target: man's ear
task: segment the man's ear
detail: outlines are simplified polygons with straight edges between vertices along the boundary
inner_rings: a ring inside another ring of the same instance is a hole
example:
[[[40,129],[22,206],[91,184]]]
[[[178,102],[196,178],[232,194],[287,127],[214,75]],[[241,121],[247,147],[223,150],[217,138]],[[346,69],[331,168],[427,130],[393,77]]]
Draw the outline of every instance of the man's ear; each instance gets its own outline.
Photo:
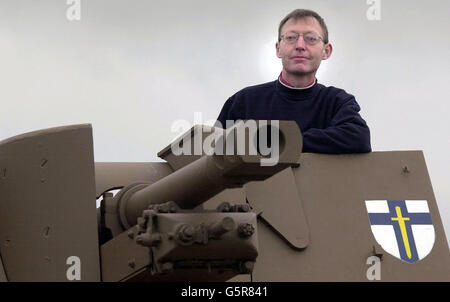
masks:
[[[275,44],[276,48],[276,54],[278,58],[281,58],[280,53],[280,46],[279,42],[276,42],[276,46]]]
[[[326,44],[323,51],[322,60],[326,60],[331,56],[333,49],[332,45],[329,43],[327,44]]]

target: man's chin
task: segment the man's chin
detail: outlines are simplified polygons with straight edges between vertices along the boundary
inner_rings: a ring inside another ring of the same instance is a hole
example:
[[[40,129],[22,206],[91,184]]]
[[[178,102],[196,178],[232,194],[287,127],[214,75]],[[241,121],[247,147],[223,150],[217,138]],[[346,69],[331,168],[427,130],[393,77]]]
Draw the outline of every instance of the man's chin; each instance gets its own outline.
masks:
[[[287,72],[293,75],[298,76],[303,76],[313,74],[318,70],[309,66],[305,66],[302,64],[296,64],[293,66],[289,66],[284,68]]]
[[[307,76],[313,74],[315,74],[315,70],[305,69],[287,69],[286,71],[290,74],[296,76]]]

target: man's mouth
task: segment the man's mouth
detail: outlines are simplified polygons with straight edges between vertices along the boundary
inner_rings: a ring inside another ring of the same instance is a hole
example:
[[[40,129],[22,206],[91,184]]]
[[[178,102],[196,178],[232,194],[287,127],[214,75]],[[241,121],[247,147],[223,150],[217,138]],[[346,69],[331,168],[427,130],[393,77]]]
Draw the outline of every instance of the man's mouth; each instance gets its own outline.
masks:
[[[291,57],[291,59],[296,60],[306,60],[309,58],[302,56],[293,56],[295,57]]]

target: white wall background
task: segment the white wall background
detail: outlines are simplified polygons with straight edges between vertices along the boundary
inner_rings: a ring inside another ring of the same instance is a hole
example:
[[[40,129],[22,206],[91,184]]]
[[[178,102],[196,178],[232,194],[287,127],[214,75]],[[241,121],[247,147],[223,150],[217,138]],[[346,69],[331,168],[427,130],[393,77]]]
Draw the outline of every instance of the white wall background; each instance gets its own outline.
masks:
[[[179,133],[171,133],[171,124],[179,118],[194,122],[194,111],[201,112],[204,121],[216,118],[225,100],[244,86],[275,80],[282,67],[274,53],[278,24],[285,15],[295,8],[309,8],[317,11],[327,22],[334,51],[330,59],[322,64],[317,76],[320,83],[340,87],[355,95],[362,109],[361,113],[371,128],[373,150],[423,150],[446,231],[450,235],[449,134],[450,130],[449,105],[450,2],[441,0],[381,0],[381,21],[369,21],[365,14],[370,7],[365,0],[334,1],[330,0],[299,1],[283,0],[197,0],[131,1],[109,0],[81,0],[80,21],[68,21],[66,13],[70,6],[66,0],[41,1],[0,0],[0,140],[29,131],[70,124],[91,123],[94,127],[95,161],[159,161],[155,154]]]

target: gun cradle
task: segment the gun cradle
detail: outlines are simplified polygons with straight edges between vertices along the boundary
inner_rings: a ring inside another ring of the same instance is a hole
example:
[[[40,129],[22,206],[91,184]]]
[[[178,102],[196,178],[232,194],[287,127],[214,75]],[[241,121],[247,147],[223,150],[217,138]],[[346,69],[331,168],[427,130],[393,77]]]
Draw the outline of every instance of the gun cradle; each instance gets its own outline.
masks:
[[[208,281],[225,281],[238,274],[251,274],[258,253],[256,227],[256,213],[249,212],[249,206],[234,207],[248,212],[225,211],[231,207],[219,206],[217,211],[180,210],[174,203],[167,205],[170,211],[164,210],[164,204],[145,211],[138,220],[138,224],[134,227],[104,244],[101,248],[102,262],[102,274],[104,281],[119,281],[125,279],[129,281],[181,281],[185,280]],[[140,249],[140,253],[135,252]]]

